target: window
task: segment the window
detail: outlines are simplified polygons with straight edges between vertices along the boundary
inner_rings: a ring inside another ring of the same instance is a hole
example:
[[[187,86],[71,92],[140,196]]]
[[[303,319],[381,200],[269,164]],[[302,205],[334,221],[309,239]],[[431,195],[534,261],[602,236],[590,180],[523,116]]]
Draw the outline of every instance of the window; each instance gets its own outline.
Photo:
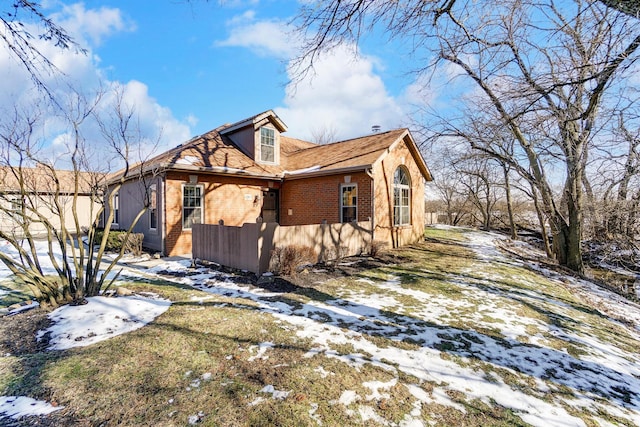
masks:
[[[394,225],[409,225],[411,221],[410,220],[410,178],[405,168],[401,166],[396,169],[394,176],[393,186],[394,198]]]
[[[120,224],[119,223],[119,195],[117,192],[113,197],[113,218],[112,223],[116,225]]]
[[[341,222],[345,223],[355,221],[357,220],[357,186],[354,184],[341,185]]]
[[[24,206],[25,205],[24,200],[22,197],[14,197],[10,199],[10,204],[11,206],[10,211],[15,213],[17,214],[21,214]]]
[[[191,229],[193,224],[197,224],[202,223],[202,209],[203,205],[202,192],[202,186],[194,185],[185,185],[183,188],[183,229]]]
[[[262,127],[260,133],[260,158],[262,162],[269,162],[271,163],[275,162],[275,133],[274,129]]]
[[[149,188],[149,229],[157,229],[157,189],[156,184],[152,184]]]
[[[2,210],[7,218],[9,218],[20,224],[25,223],[25,219],[27,219],[29,215],[25,204],[25,199],[19,195],[15,197],[10,197],[7,199],[10,207],[8,209],[4,208]],[[23,215],[23,207],[25,210],[25,215]]]

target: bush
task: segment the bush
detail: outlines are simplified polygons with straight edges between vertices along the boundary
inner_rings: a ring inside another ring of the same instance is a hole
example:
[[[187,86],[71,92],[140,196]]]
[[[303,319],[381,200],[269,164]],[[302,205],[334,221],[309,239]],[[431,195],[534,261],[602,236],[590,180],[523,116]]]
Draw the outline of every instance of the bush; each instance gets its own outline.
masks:
[[[282,247],[276,247],[271,253],[270,270],[281,275],[295,275],[299,267],[306,264],[314,264],[317,260],[317,255],[312,247],[300,245],[289,245]]]
[[[127,237],[126,231],[121,231],[111,230],[109,233],[105,250],[115,252],[119,252],[124,244],[125,248],[125,253],[131,253],[137,256],[142,253],[142,247],[144,236],[142,233],[132,233]],[[94,243],[99,245],[101,241],[105,231],[96,231]]]
[[[380,253],[380,252],[384,250],[388,245],[386,242],[373,240],[370,245],[370,250],[369,252],[371,257],[377,257]]]
[[[329,264],[331,263],[338,262],[344,258],[349,254],[349,246],[342,246],[338,245],[334,247],[327,247],[322,255],[322,262]]]

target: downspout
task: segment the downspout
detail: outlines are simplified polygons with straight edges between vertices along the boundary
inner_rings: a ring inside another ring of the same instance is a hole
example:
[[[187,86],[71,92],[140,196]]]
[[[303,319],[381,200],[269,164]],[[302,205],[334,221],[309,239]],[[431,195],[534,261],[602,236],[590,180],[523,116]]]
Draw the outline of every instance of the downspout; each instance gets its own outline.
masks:
[[[166,237],[167,233],[166,224],[166,172],[164,172],[161,177],[161,186],[162,208],[162,220],[161,243],[161,252],[163,256],[167,256],[166,249]]]
[[[365,172],[371,179],[370,189],[371,193],[371,233],[372,245],[374,240],[375,220],[375,180],[374,180],[372,168],[367,168],[369,169],[365,169]]]

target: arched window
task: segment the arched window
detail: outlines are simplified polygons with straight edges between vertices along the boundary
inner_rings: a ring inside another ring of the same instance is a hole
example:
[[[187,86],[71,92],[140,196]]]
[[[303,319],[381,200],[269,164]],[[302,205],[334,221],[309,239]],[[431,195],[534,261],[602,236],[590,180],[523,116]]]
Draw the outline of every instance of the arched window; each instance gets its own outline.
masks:
[[[394,198],[394,212],[393,217],[394,225],[409,225],[411,222],[411,218],[410,211],[411,213],[410,199],[411,201],[410,193],[411,183],[409,175],[406,169],[402,165],[396,169],[394,176],[393,186]]]

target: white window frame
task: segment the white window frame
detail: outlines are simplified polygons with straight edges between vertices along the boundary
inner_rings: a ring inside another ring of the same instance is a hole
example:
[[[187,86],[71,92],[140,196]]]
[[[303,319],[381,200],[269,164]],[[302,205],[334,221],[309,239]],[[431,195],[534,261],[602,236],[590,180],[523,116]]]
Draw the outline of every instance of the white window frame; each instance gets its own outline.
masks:
[[[394,172],[392,185],[393,191],[393,226],[404,226],[411,225],[411,178],[406,167],[400,165]],[[407,179],[408,183],[397,182],[398,172],[401,171]],[[406,204],[403,202],[406,197]]]
[[[277,135],[275,129],[268,127],[264,126],[260,128],[260,163],[266,163],[275,164],[277,159],[276,146],[277,148]],[[265,146],[272,148],[273,152],[273,156],[272,160],[267,160],[264,158]],[[263,142],[266,138],[268,140],[270,139],[272,143],[271,145]],[[271,133],[271,135],[263,135],[263,132],[267,133],[267,131]]]
[[[120,214],[119,201],[119,192],[117,192],[112,195],[112,197],[113,217],[112,222],[112,226],[114,226],[118,227],[119,225]]]
[[[149,230],[157,230],[158,222],[158,205],[157,188],[157,184],[154,183],[149,186]],[[152,220],[155,216],[155,227],[153,226],[153,222]]]
[[[344,214],[344,208],[351,207],[355,207],[355,221],[357,221],[358,215],[358,188],[356,183],[351,183],[347,184],[340,184],[340,219],[341,223],[345,223]],[[355,205],[344,205],[344,193],[346,189],[350,189],[355,188]]]
[[[199,184],[183,184],[182,189],[182,200],[181,202],[182,206],[182,210],[181,214],[182,218],[181,224],[183,230],[191,230],[192,227],[185,227],[185,220],[186,218],[185,213],[185,209],[197,208],[199,207],[185,207],[185,189],[188,187],[198,188],[200,191],[200,215],[199,222],[195,222],[191,221],[191,226],[195,223],[203,224],[204,210],[204,186]]]
[[[22,224],[24,223],[26,218],[22,215],[22,211],[25,206],[26,198],[20,195],[15,195],[5,198],[3,197],[2,201],[8,204],[7,208],[3,208],[2,210],[4,214],[7,218],[12,220],[17,223]]]

